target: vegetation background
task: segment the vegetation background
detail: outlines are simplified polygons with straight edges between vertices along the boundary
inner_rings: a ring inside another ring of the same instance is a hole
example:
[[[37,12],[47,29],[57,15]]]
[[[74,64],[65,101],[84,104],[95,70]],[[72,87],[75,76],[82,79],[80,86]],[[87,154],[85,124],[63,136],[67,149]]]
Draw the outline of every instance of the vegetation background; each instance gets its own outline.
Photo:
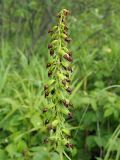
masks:
[[[43,120],[42,117],[42,110],[45,104],[43,91],[43,87],[47,79],[46,63],[48,58],[48,51],[47,47],[49,40],[47,32],[49,27],[55,23],[56,15],[62,8],[68,8],[71,12],[68,22],[69,22],[70,34],[73,40],[71,44],[71,50],[73,51],[74,63],[73,82],[72,84],[74,89],[71,96],[74,106],[74,117],[71,122],[73,125],[72,136],[73,142],[75,146],[70,155],[72,160],[120,160],[120,1],[118,0],[1,0],[0,3],[0,160],[59,160],[58,154],[54,152],[50,153],[47,151],[47,147],[43,142],[45,135],[42,131]]]

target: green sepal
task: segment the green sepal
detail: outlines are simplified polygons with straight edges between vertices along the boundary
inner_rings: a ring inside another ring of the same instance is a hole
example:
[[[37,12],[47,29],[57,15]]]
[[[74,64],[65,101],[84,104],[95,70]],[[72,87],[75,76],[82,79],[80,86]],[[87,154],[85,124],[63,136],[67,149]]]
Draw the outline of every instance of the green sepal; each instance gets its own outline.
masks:
[[[67,35],[63,33],[61,33],[60,37],[61,35],[61,38],[67,38]]]
[[[66,128],[62,129],[62,130],[66,135],[70,135],[70,130]]]
[[[67,108],[61,108],[61,112],[66,115],[68,115],[69,111]]]
[[[60,121],[56,119],[56,120],[53,121],[52,124],[53,127],[56,127],[59,122]]]

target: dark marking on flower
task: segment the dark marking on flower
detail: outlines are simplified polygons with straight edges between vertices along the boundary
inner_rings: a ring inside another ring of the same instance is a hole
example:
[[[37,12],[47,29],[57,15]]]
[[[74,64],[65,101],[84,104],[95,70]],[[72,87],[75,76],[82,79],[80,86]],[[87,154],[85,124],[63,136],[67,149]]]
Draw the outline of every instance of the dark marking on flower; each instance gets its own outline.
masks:
[[[72,148],[73,150],[74,145],[70,143],[67,143],[66,146],[68,148]]]
[[[44,108],[43,111],[43,113],[46,113],[48,110],[48,108]]]
[[[51,56],[54,55],[54,50],[52,49],[51,48],[50,53]]]
[[[48,44],[48,49],[51,49],[53,47],[52,44]]]
[[[48,76],[49,78],[52,74],[52,71],[48,71]]]
[[[51,92],[52,95],[55,94],[55,90],[54,88]]]
[[[67,92],[71,94],[72,92],[72,90],[69,86],[66,90]]]

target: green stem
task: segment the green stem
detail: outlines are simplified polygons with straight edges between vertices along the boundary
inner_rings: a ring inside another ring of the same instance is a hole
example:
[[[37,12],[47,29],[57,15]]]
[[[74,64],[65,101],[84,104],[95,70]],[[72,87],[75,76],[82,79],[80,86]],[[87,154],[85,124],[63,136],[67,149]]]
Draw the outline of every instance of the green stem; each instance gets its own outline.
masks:
[[[63,155],[62,151],[61,153],[60,151],[60,160],[64,160]]]

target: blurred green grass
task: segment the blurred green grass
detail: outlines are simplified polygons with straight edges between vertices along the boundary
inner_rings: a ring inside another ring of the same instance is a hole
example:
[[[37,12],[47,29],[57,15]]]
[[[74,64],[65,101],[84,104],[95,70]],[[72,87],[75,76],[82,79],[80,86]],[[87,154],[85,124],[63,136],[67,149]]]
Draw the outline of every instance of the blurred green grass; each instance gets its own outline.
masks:
[[[105,155],[106,147],[105,147],[120,122],[120,47],[120,22],[119,18],[120,14],[120,5],[118,0],[112,1],[84,0],[68,1],[48,1],[41,2],[33,0],[27,3],[27,1],[16,2],[12,0],[7,2],[7,1],[2,1],[0,15],[0,32],[1,36],[0,51],[0,140],[0,160],[19,160],[50,160],[59,159],[57,153],[48,153],[46,146],[43,143],[43,139],[45,138],[43,125],[44,121],[42,114],[42,110],[47,103],[44,98],[43,90],[43,86],[47,80],[47,75],[46,64],[48,57],[47,43],[50,41],[47,32],[50,25],[54,23],[56,14],[63,6],[71,10],[71,15],[68,21],[69,21],[70,34],[73,40],[70,46],[73,52],[74,62],[73,82],[72,83],[74,89],[71,98],[74,105],[74,109],[73,130],[72,135],[75,146],[71,156],[73,160],[81,159],[86,160],[92,160],[96,157],[101,157],[101,160]],[[115,148],[111,149],[113,153],[113,159],[119,160],[119,148],[120,140],[118,135],[118,137]],[[117,158],[115,157],[117,151]]]

